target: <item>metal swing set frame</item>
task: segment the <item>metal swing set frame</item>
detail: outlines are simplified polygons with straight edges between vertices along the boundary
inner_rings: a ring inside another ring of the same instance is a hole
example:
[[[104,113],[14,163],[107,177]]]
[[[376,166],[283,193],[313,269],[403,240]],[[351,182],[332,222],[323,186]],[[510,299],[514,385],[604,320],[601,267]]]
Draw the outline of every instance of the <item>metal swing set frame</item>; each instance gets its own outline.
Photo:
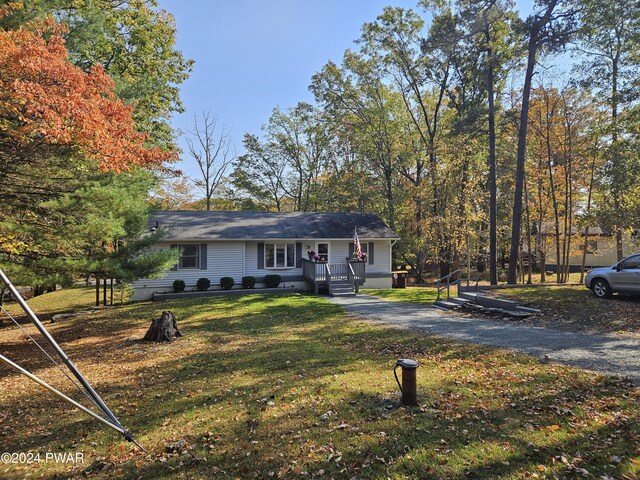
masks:
[[[118,432],[128,441],[132,442],[143,451],[147,452],[135,439],[131,432],[124,427],[87,380],[48,331],[16,289],[2,269],[0,269],[0,281],[4,283],[27,316],[56,354],[62,361],[77,380],[77,382],[72,379],[62,367],[30,334],[0,305],[0,308],[36,345],[63,373],[94,405],[103,415],[97,413],[74,400],[5,356],[0,353],[0,361],[19,372],[98,421]]]

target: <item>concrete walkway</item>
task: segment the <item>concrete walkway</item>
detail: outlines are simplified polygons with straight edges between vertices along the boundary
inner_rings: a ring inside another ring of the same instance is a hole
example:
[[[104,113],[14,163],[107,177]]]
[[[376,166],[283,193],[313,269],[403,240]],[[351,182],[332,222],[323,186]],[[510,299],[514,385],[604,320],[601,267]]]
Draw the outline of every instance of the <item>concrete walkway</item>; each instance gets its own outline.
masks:
[[[512,349],[549,361],[575,366],[605,374],[623,376],[632,380],[636,385],[640,385],[640,340],[615,336],[574,333],[538,327],[524,326],[500,320],[492,320],[456,317],[436,308],[408,303],[392,302],[368,295],[359,295],[355,297],[331,297],[330,301],[346,308],[347,311],[375,322],[397,325],[403,328],[421,330],[457,340]]]

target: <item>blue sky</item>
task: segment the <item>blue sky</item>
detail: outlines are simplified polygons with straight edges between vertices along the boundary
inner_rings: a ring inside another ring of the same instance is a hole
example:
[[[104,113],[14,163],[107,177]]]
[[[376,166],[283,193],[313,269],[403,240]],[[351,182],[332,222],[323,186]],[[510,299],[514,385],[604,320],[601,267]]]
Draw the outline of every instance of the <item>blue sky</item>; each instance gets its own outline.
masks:
[[[363,23],[373,21],[387,5],[415,8],[417,0],[159,0],[159,6],[175,15],[177,30],[177,48],[196,62],[190,78],[181,86],[181,94],[187,113],[173,116],[173,127],[186,132],[193,129],[193,115],[207,109],[217,116],[219,126],[226,125],[238,150],[242,151],[242,137],[245,132],[258,134],[275,107],[287,108],[301,101],[313,102],[313,98],[307,89],[311,78],[329,59],[339,63],[345,49],[354,47],[353,41],[358,37]],[[187,174],[195,174],[195,165],[186,152],[184,138],[179,142],[185,152],[181,155],[186,161],[177,166]],[[517,3],[526,7],[530,2],[522,0]]]

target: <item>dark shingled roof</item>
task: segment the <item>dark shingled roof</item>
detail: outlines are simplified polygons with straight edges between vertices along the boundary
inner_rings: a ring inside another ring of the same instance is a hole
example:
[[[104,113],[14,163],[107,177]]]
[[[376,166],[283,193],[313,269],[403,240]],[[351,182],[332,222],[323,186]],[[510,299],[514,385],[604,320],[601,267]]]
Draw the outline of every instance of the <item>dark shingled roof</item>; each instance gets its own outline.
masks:
[[[265,239],[352,239],[355,227],[361,239],[399,239],[398,235],[389,228],[377,215],[357,213],[325,213],[303,212],[283,213],[275,212],[158,210],[151,214],[149,225],[150,229],[156,226],[169,229],[164,239],[169,241],[184,240]]]

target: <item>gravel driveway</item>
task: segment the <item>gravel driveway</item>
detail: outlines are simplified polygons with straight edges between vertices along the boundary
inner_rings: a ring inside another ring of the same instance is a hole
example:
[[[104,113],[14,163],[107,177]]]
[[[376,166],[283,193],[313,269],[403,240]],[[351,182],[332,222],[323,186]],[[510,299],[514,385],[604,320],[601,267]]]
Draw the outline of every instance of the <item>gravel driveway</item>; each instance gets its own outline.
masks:
[[[397,325],[403,328],[421,330],[457,340],[512,349],[549,361],[575,366],[606,374],[623,376],[632,380],[636,385],[640,385],[640,340],[606,335],[593,335],[567,332],[538,327],[523,326],[505,321],[455,317],[444,311],[428,306],[387,301],[373,296],[359,295],[355,297],[331,297],[330,301],[346,308],[349,312],[375,322]]]

